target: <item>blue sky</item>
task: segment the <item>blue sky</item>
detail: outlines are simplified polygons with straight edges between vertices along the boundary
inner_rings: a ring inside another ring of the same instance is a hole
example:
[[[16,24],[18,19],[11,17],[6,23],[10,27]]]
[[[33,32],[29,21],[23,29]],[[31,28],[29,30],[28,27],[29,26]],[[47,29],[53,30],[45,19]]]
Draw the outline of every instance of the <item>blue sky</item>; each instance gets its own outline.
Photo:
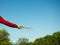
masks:
[[[31,30],[25,29],[21,29],[21,30],[14,28],[8,27],[2,24],[0,24],[0,29],[4,28],[9,32],[11,41],[15,42],[20,38],[24,37],[29,39],[30,41],[34,41],[36,38],[43,37],[46,35],[51,34],[57,31],[60,31],[60,1],[58,0],[0,0],[0,16],[5,17],[3,18],[18,25],[20,25],[27,26],[33,28]]]

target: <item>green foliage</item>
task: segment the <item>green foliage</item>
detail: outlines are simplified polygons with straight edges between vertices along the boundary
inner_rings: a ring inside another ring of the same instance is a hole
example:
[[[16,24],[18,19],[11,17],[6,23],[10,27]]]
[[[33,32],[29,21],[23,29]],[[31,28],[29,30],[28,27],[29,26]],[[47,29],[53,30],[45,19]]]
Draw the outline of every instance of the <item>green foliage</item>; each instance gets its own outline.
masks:
[[[53,38],[52,42],[56,45],[60,45],[60,32],[55,32],[55,34],[54,32],[52,36]]]
[[[3,30],[0,30],[0,45],[12,45],[8,36],[9,36],[9,34],[5,29],[1,29]]]
[[[18,41],[17,45],[27,45],[28,43],[28,39],[26,38],[20,38]]]
[[[32,44],[34,43],[31,42],[27,43],[27,45],[34,45]]]
[[[60,45],[60,32],[56,32],[51,35],[48,35],[44,37],[40,38],[38,38],[31,44],[34,45]]]
[[[12,45],[10,42],[6,41],[2,41],[1,40],[0,45]]]
[[[60,32],[56,32],[51,35],[47,35],[43,37],[35,39],[35,41],[33,42],[28,42],[30,41],[26,38],[21,38],[16,42],[18,43],[13,45],[60,45]],[[0,30],[0,45],[12,45],[12,43],[11,43],[9,38],[9,34],[5,29],[1,29],[3,30]]]

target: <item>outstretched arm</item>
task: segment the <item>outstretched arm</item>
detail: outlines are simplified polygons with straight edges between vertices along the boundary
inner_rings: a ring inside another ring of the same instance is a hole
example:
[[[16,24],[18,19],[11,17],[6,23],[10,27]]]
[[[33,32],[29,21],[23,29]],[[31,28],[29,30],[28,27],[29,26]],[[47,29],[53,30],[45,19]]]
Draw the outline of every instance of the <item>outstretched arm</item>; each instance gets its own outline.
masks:
[[[4,19],[0,16],[0,23],[1,23],[10,27],[17,28],[19,29],[23,27],[21,26],[19,26],[6,20]]]

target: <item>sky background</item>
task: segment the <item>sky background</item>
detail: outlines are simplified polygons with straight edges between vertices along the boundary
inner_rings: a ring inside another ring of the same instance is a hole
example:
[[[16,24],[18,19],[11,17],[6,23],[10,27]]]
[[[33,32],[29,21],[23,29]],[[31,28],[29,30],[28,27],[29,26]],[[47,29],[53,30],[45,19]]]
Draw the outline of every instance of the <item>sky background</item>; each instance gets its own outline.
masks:
[[[7,32],[8,31],[10,35],[11,36],[9,36],[12,42],[15,42],[20,38],[24,37],[29,39],[29,41],[34,41],[36,38],[43,37],[46,35],[49,35],[57,31],[60,31],[60,1],[58,0],[0,0],[0,16],[1,16],[5,19],[18,25],[21,25],[33,28],[31,30],[25,29],[21,29],[21,30],[14,28],[9,27],[2,24],[0,24],[0,29],[4,28],[4,30],[5,28]]]

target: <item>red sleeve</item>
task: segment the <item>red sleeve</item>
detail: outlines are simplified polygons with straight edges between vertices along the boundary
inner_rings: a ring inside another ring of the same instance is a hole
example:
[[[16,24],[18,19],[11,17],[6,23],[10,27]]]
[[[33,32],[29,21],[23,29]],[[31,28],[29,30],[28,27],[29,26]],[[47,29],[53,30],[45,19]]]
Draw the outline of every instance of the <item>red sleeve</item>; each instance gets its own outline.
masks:
[[[1,23],[10,27],[17,28],[19,27],[15,24],[8,21],[4,19],[0,16],[0,23]]]

